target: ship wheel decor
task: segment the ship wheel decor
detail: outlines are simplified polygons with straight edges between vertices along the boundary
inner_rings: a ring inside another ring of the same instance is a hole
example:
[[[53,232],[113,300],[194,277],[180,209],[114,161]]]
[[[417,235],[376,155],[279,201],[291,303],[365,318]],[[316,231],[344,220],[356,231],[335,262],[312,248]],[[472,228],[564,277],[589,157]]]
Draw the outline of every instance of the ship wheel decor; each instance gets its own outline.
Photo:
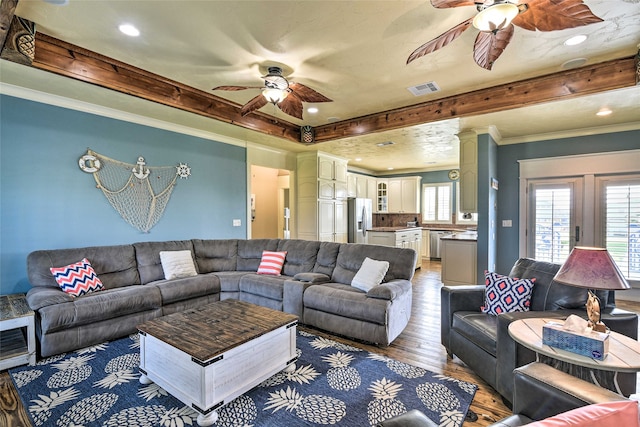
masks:
[[[159,221],[163,214],[176,183],[178,177],[187,179],[191,174],[191,169],[186,163],[180,163],[176,166],[147,167],[144,157],[140,156],[135,164],[125,163],[99,154],[89,149],[79,160],[79,166],[82,171],[93,174],[98,187],[103,193],[111,205],[121,216],[124,220],[135,228],[146,233]]]

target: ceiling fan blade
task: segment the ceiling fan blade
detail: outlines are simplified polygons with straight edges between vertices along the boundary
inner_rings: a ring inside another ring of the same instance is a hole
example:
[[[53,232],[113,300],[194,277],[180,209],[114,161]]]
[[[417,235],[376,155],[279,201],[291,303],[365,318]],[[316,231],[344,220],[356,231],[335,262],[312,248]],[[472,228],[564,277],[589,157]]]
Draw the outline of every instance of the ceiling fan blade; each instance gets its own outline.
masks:
[[[334,102],[328,98],[316,91],[300,83],[289,82],[289,88],[299,97],[301,101],[306,102]]]
[[[513,24],[528,30],[551,31],[577,27],[604,21],[592,13],[589,7],[584,4],[582,0],[565,0],[561,1],[553,0],[531,0],[527,2],[529,9],[521,13],[512,21]]]
[[[474,45],[474,59],[477,64],[485,69],[490,70],[495,62],[503,52],[513,36],[514,30],[514,25],[510,25],[505,28],[494,33],[492,32],[479,32]]]
[[[238,91],[248,89],[261,89],[264,87],[250,86],[219,86],[212,89],[213,90],[234,91]]]
[[[253,98],[248,102],[241,108],[241,115],[244,116],[264,106],[268,103],[267,99],[261,93]]]
[[[471,24],[473,18],[469,18],[469,19],[448,30],[444,33],[414,50],[408,58],[406,64],[408,64],[414,60],[427,54],[435,51],[447,45],[461,35]]]
[[[473,0],[431,0],[432,5],[437,8],[449,8],[463,6],[473,6],[477,3]]]
[[[303,107],[302,100],[295,92],[291,92],[285,99],[276,105],[285,113],[296,118],[300,119],[304,118],[302,116]]]

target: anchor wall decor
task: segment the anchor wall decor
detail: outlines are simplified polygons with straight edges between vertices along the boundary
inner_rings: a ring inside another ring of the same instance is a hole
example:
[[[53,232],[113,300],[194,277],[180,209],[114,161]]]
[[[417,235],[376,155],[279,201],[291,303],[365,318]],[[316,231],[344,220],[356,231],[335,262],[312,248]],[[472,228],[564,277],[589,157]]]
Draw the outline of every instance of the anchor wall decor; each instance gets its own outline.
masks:
[[[163,214],[178,177],[187,179],[191,174],[191,169],[186,163],[180,163],[176,166],[148,167],[143,156],[139,156],[135,165],[118,161],[88,150],[86,154],[79,158],[79,168],[85,172],[93,174],[96,183],[114,209],[118,212],[125,221],[140,231],[147,232],[159,221]]]

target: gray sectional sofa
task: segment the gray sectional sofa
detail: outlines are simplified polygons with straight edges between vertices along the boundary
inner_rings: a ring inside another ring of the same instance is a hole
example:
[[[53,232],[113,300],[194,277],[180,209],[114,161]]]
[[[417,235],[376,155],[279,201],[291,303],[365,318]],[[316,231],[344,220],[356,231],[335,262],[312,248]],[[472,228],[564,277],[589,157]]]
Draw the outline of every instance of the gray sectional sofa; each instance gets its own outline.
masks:
[[[28,277],[32,287],[27,294],[27,301],[36,314],[36,333],[39,344],[39,356],[44,357],[89,346],[137,332],[136,326],[147,320],[216,301],[233,298],[298,315],[300,323],[348,337],[382,345],[389,345],[407,325],[411,313],[412,283],[416,254],[415,250],[371,245],[276,239],[243,239],[209,240],[194,239],[180,241],[146,242],[123,245],[33,251],[27,258]],[[50,271],[50,267],[60,267],[77,262],[84,258],[88,259],[104,286],[104,290],[74,298],[61,290]],[[165,280],[159,251],[177,251],[190,250],[198,275],[191,277]],[[389,262],[389,267],[382,284],[366,292],[349,285],[366,257]],[[256,274],[264,251],[288,251],[281,276]]]

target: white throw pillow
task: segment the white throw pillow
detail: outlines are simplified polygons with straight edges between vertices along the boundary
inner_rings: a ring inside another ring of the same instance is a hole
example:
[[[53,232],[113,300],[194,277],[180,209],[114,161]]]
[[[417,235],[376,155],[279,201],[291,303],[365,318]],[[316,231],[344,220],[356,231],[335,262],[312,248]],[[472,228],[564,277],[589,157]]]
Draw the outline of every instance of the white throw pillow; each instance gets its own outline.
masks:
[[[181,251],[162,251],[159,253],[164,274],[166,280],[195,276],[197,275],[194,263],[191,255],[191,251],[187,250]]]
[[[366,257],[363,262],[360,268],[352,280],[351,285],[366,292],[378,285],[382,282],[389,267],[389,261],[378,261]]]

